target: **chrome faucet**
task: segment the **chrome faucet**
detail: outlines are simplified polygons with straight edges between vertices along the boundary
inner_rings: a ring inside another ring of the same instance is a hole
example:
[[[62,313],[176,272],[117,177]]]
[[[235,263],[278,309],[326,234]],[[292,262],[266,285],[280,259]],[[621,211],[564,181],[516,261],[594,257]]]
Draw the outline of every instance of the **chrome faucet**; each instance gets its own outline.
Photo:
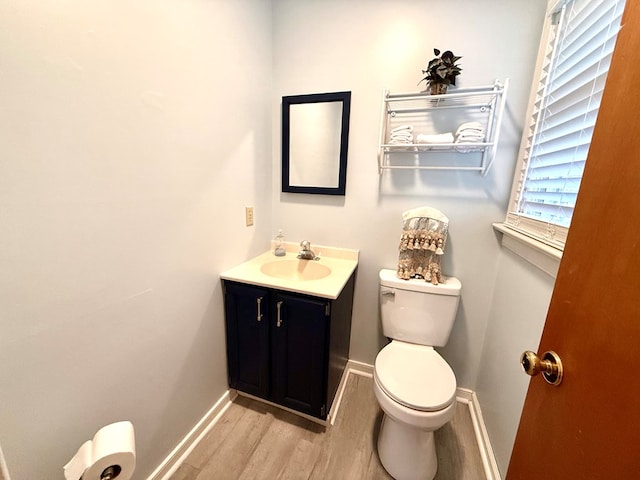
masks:
[[[301,259],[312,260],[316,259],[315,253],[310,249],[311,245],[309,241],[305,240],[303,240],[299,245],[303,248],[302,249],[297,256],[297,258]]]

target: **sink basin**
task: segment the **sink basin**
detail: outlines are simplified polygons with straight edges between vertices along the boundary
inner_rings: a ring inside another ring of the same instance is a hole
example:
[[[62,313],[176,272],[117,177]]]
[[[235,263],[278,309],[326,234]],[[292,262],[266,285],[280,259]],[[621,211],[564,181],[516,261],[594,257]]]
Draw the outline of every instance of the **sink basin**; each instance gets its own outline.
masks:
[[[281,279],[299,281],[303,281],[316,280],[324,278],[331,274],[331,268],[312,260],[297,260],[277,260],[265,263],[260,267],[260,271],[264,274],[271,277]]]
[[[320,245],[315,245],[316,251],[322,251],[323,257],[319,260],[302,260],[295,257],[300,245],[296,243],[287,243],[285,257],[274,257],[273,248],[230,269],[220,273],[221,279],[257,286],[298,293],[321,298],[332,299],[337,299],[357,268],[359,254],[358,250]]]

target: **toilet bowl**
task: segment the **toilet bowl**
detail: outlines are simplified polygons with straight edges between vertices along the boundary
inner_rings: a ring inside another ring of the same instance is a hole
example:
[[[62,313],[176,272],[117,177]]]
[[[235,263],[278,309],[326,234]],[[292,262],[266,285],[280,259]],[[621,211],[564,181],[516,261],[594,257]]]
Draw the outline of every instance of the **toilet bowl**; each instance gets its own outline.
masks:
[[[431,479],[435,476],[437,469],[437,460],[433,432],[449,422],[455,413],[456,380],[452,370],[443,358],[431,347],[412,344],[394,340],[380,351],[376,359],[374,370],[374,393],[384,415],[377,442],[379,458],[384,467],[396,480]]]

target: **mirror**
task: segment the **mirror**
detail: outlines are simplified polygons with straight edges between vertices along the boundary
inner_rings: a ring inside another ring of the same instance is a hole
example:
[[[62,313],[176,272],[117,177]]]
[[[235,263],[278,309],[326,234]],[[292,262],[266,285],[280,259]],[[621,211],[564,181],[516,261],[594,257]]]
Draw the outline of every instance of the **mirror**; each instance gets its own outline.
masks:
[[[313,94],[282,97],[282,192],[345,195],[350,106],[351,92],[336,92],[332,93]]]

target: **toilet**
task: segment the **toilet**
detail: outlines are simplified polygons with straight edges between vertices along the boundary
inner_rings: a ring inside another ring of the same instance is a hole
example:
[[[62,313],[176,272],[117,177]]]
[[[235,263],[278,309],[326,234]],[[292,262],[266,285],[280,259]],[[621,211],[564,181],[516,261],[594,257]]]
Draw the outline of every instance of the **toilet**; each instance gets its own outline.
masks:
[[[434,348],[446,345],[455,319],[462,285],[458,279],[450,276],[437,286],[420,279],[404,280],[397,278],[395,270],[382,269],[379,273],[379,295],[383,334],[392,341],[377,354],[374,366],[374,394],[384,414],[378,436],[378,454],[382,464],[389,474],[397,480],[423,479],[432,480],[437,472],[437,460],[433,432],[446,424],[454,416],[456,404],[456,380],[452,369]]]

